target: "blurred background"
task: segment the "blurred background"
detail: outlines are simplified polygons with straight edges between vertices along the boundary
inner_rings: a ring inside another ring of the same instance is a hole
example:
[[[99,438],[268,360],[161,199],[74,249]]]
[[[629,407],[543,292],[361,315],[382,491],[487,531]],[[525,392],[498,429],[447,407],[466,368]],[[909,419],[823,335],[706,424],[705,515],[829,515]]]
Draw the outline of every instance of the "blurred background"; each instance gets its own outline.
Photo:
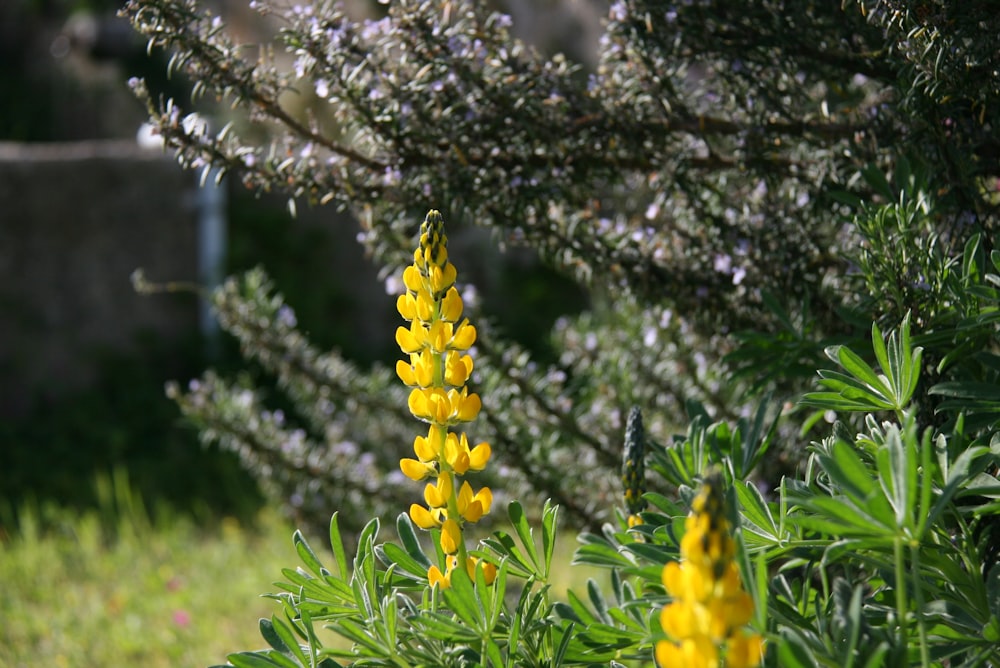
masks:
[[[91,509],[99,501],[95,479],[122,470],[151,507],[163,506],[204,519],[220,516],[253,517],[263,501],[254,481],[241,470],[233,454],[199,444],[196,431],[180,423],[178,410],[163,395],[165,381],[195,378],[205,367],[245,366],[231,342],[219,339],[195,292],[187,289],[140,296],[129,278],[138,269],[150,282],[210,286],[225,275],[261,264],[296,311],[299,322],[319,346],[336,347],[359,364],[393,360],[394,304],[358,246],[354,221],[330,210],[303,210],[293,219],[282,199],[261,199],[228,184],[199,186],[196,174],[182,171],[142,129],[146,114],[127,87],[130,77],[144,77],[152,90],[186,102],[189,82],[166,78],[167,56],[147,53],[142,39],[117,14],[118,0],[12,0],[0,6],[0,350],[0,528],[13,526],[25,502]],[[487,289],[544,301],[555,278],[522,255],[480,277]],[[575,5],[568,20],[548,23],[568,33],[543,38],[560,40],[572,34],[596,41],[597,9],[586,15]],[[235,30],[252,35],[262,19],[240,2],[224,10]],[[544,322],[583,299],[561,296],[530,308]],[[542,345],[546,327],[521,317],[522,331],[511,333],[531,347]],[[488,254],[489,240],[474,237],[455,242]],[[492,299],[492,311],[502,314],[509,299]],[[566,28],[589,21],[590,33]],[[360,0],[356,12],[376,10]],[[214,109],[203,109],[209,123]],[[520,22],[532,28],[544,22]]]

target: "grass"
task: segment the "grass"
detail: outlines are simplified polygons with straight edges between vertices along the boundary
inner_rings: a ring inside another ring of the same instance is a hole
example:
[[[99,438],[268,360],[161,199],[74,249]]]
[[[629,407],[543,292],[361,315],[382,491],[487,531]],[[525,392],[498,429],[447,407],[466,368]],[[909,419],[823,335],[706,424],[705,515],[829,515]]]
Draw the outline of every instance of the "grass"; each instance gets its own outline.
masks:
[[[264,513],[252,528],[230,519],[215,523],[209,530],[182,516],[165,514],[153,522],[126,479],[97,481],[102,510],[82,514],[50,508],[21,508],[17,533],[5,536],[0,521],[0,668],[134,665],[149,668],[202,667],[224,663],[228,653],[264,647],[257,621],[279,611],[278,604],[260,594],[275,591],[282,568],[294,568],[301,564],[291,542],[293,528],[274,513]],[[593,569],[554,568],[553,592],[561,599],[567,586],[580,587],[588,575],[599,575]],[[568,563],[575,545],[569,532],[562,533],[557,550],[556,563]],[[325,537],[307,537],[325,562],[332,563]],[[324,642],[339,642],[328,636]]]
[[[76,516],[50,511],[21,512],[21,530],[0,543],[0,620],[0,666],[15,668],[34,666],[104,666],[185,667],[224,663],[228,652],[262,646],[257,620],[279,610],[275,602],[259,595],[272,590],[282,568],[298,562],[290,538],[293,529],[272,514],[265,514],[253,529],[225,519],[212,530],[200,529],[188,520],[174,517],[156,523],[155,529],[141,512],[129,512],[110,527],[106,517],[97,512]]]

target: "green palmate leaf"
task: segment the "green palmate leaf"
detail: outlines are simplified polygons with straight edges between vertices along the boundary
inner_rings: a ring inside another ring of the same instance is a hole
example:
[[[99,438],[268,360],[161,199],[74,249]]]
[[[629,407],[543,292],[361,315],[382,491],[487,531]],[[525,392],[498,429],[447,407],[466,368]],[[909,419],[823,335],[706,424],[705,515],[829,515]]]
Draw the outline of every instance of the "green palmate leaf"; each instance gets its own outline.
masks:
[[[796,524],[819,531],[831,536],[867,536],[878,537],[890,540],[895,531],[890,510],[888,518],[879,519],[873,514],[866,511],[870,508],[860,508],[848,499],[816,496],[802,504],[817,514],[810,516],[799,516],[794,519]]]
[[[834,358],[850,375],[868,389],[889,402],[893,392],[885,376],[880,376],[858,355],[845,346],[837,346],[833,348]],[[877,358],[885,369],[888,365],[888,360],[879,355],[880,350],[884,356],[885,348],[878,330],[877,326],[873,326],[873,340]]]
[[[634,542],[624,545],[623,550],[638,556],[657,565],[662,565],[670,561],[676,560],[678,553],[677,549],[671,546],[667,546],[645,543]]]
[[[599,623],[600,619],[573,590],[568,590],[567,595],[569,605],[567,610],[565,604],[559,604],[563,617],[578,622],[583,625],[588,626]]]
[[[918,384],[922,348],[912,348],[910,336],[910,324],[908,315],[903,321],[899,333],[893,332],[886,342],[876,324],[872,327],[873,350],[883,373],[879,374],[857,354],[845,346],[832,346],[826,350],[828,357],[839,364],[847,374],[825,370],[820,371],[820,384],[831,391],[807,393],[799,403],[820,408],[844,411],[866,411],[889,410],[902,411],[908,404]]]
[[[743,484],[735,485],[735,491],[741,508],[741,528],[775,545],[780,544],[783,540],[770,509],[759,490],[753,482],[749,481]]]

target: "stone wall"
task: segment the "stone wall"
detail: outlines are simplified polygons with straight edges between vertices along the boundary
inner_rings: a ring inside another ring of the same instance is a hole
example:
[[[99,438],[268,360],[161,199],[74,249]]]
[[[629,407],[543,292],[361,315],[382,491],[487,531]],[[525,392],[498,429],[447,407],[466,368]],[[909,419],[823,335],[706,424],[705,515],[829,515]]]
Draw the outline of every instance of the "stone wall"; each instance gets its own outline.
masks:
[[[151,333],[168,340],[193,334],[197,327],[197,303],[193,295],[137,295],[129,277],[140,266],[152,281],[197,279],[197,234],[193,175],[183,172],[172,159],[157,151],[141,151],[133,141],[30,145],[0,143],[0,417],[23,412],[34,395],[55,396],[84,385],[93,379],[102,351],[129,353],[141,334]]]

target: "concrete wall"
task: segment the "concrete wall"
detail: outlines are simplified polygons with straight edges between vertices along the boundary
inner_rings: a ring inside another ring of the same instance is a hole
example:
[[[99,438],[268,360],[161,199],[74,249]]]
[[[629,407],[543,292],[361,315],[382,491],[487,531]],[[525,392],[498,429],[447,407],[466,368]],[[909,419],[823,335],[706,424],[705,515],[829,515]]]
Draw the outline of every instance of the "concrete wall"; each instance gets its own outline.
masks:
[[[141,332],[152,332],[169,339],[193,333],[197,326],[197,304],[193,295],[140,296],[133,290],[129,276],[140,266],[152,281],[194,281],[197,276],[196,218],[193,175],[182,171],[172,159],[159,152],[141,151],[133,141],[30,145],[0,143],[0,418],[24,411],[33,395],[55,396],[91,381],[96,370],[96,353],[103,351],[129,352]]]

